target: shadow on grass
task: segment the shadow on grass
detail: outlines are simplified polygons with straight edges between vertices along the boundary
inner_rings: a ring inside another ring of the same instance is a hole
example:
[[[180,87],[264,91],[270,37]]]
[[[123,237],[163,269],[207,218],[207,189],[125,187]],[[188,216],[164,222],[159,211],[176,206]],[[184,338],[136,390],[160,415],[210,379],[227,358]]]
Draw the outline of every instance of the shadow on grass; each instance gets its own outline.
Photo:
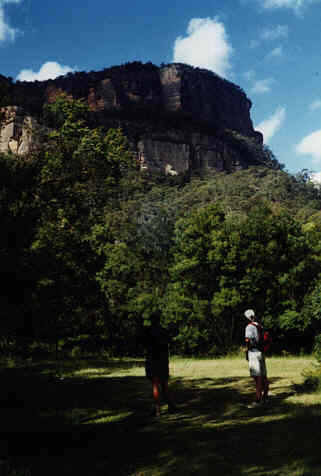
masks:
[[[321,404],[311,408],[289,405],[285,400],[292,392],[291,388],[285,386],[281,378],[273,379],[273,387],[280,390],[274,400],[273,405],[258,409],[248,409],[247,405],[253,395],[253,383],[249,378],[243,377],[195,379],[191,380],[177,378],[171,381],[171,390],[179,406],[179,413],[168,415],[166,404],[162,408],[162,415],[158,419],[148,416],[152,407],[150,383],[144,377],[126,376],[113,376],[113,368],[108,366],[103,376],[88,377],[68,377],[61,381],[48,378],[41,366],[30,369],[9,369],[1,373],[2,390],[0,396],[1,410],[0,461],[8,460],[17,467],[29,468],[31,476],[72,475],[90,475],[95,476],[118,475],[147,476],[166,475],[291,475],[295,476],[321,474],[320,440],[321,434]]]

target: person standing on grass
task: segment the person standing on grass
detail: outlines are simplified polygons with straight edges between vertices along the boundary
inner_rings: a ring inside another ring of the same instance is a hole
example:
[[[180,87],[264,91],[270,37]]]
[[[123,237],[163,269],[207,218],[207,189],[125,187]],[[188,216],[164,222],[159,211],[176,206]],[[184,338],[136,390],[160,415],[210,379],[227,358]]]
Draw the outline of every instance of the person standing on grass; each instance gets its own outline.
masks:
[[[154,413],[155,416],[160,416],[160,410],[161,392],[168,404],[168,411],[172,412],[176,411],[176,407],[171,398],[168,387],[169,371],[169,336],[167,331],[160,324],[160,313],[154,313],[151,317],[151,325],[145,330],[145,342],[146,354],[145,367],[146,377],[152,382],[152,393],[155,406]]]
[[[249,406],[254,407],[266,403],[268,395],[269,385],[266,368],[264,352],[267,350],[270,345],[270,340],[268,339],[266,333],[266,340],[265,342],[263,328],[255,314],[254,310],[248,308],[243,315],[250,321],[245,330],[245,340],[247,348],[247,357],[249,364],[250,375],[254,378],[256,389],[256,400]]]

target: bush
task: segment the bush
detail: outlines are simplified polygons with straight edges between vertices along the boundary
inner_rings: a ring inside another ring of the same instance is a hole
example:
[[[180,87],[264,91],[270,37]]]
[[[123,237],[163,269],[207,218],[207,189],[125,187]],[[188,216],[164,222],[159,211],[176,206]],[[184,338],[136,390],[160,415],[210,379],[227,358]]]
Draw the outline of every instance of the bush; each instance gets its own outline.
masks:
[[[316,336],[313,351],[314,355],[320,364],[321,364],[321,334],[320,334]]]
[[[97,336],[93,336],[85,334],[84,335],[80,335],[74,338],[70,338],[63,341],[61,346],[61,350],[65,356],[69,356],[76,357],[92,355],[100,355],[106,350],[108,345],[108,341],[105,337]]]
[[[309,371],[304,374],[305,377],[302,388],[301,390],[311,392],[321,391],[321,334],[318,334],[315,339],[313,351],[313,354],[316,358],[318,362],[314,370]]]
[[[299,391],[304,392],[315,392],[321,389],[321,367],[320,367],[316,369],[305,373],[305,377],[302,387],[301,385]]]

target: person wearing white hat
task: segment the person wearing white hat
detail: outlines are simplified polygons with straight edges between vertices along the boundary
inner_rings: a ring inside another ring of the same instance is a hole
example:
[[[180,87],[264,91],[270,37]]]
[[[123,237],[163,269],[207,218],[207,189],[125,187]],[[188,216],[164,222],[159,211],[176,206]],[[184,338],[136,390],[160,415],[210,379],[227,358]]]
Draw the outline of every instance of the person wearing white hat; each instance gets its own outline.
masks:
[[[249,365],[250,375],[254,378],[256,387],[256,400],[249,406],[254,407],[266,402],[268,394],[269,383],[267,378],[267,374],[264,354],[263,337],[263,328],[255,314],[254,309],[247,309],[244,314],[246,318],[250,321],[246,327],[245,332],[245,340],[247,348],[247,353]]]

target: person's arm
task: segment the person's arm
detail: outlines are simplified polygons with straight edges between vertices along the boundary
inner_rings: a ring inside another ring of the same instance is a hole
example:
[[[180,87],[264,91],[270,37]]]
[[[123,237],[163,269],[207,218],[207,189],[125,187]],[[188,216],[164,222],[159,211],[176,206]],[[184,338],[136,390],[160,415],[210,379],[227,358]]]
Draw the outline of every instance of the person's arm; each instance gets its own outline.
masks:
[[[249,327],[249,325],[248,325],[245,330],[245,343],[246,347],[245,351],[245,355],[247,362],[249,359],[248,354],[250,349],[251,343]]]

